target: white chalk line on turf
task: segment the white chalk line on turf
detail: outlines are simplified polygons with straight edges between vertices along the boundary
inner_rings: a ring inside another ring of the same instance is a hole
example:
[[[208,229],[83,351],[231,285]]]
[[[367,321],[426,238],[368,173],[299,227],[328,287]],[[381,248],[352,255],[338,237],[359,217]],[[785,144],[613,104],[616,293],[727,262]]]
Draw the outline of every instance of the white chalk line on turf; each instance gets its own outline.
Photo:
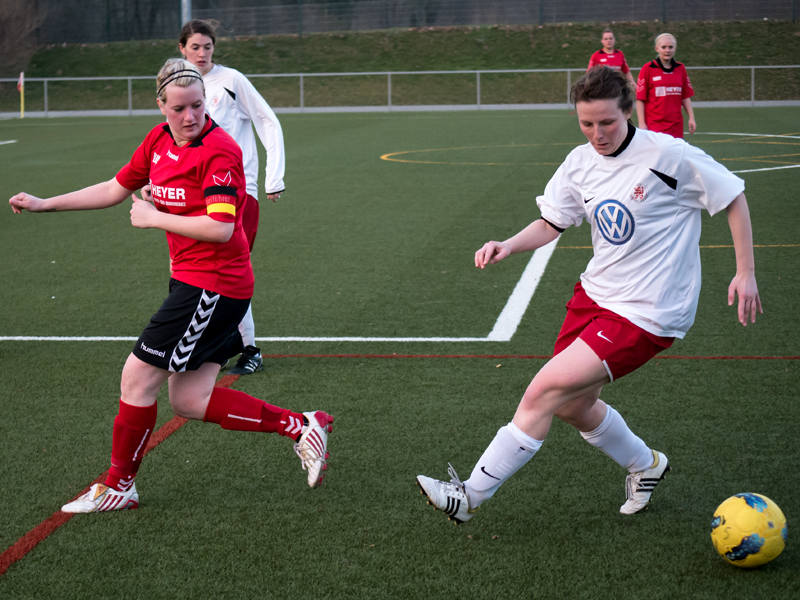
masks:
[[[278,337],[255,337],[257,342],[430,342],[434,343],[453,342],[509,342],[514,335],[527,309],[557,244],[557,239],[535,251],[496,322],[492,330],[487,337],[358,337],[354,336],[338,337],[308,337],[300,336]],[[88,336],[84,337],[72,336],[0,336],[0,341],[48,341],[52,342],[63,341],[136,341],[138,337]]]
[[[767,134],[745,133],[735,133],[713,132],[698,132],[690,135],[708,135],[729,136],[752,137],[786,138],[787,139],[800,139],[800,136],[789,135],[775,134]]]
[[[785,169],[799,168],[800,164],[795,165],[789,165],[785,166],[762,168],[756,169],[742,170],[732,171],[730,172],[736,174],[745,173],[749,173],[765,171],[769,171]]]
[[[694,134],[691,135],[706,135],[729,136],[752,137],[782,138],[789,139],[800,139],[800,136],[773,134],[738,133],[706,132]],[[791,165],[775,167],[771,167],[755,169],[730,171],[735,174],[761,172],[796,168],[800,167],[800,163],[796,165]]]
[[[5,141],[0,141],[0,145],[11,144],[15,143],[18,141],[16,140],[7,140]]]

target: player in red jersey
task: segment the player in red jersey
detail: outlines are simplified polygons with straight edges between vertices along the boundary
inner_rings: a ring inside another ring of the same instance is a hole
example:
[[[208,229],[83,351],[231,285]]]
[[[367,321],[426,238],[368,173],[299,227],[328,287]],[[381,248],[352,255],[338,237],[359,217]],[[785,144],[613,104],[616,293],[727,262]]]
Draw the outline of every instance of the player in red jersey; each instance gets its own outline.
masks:
[[[615,38],[614,34],[609,28],[603,31],[601,41],[603,47],[592,55],[590,59],[587,71],[596,66],[606,66],[622,72],[626,77],[632,86],[635,83],[623,53],[619,50],[615,50]]]
[[[205,112],[205,88],[199,71],[184,59],[169,59],[157,77],[158,105],[168,120],[151,131],[127,163],[112,180],[46,200],[22,192],[9,200],[14,213],[99,209],[119,204],[149,182],[152,191],[153,205],[132,195],[131,224],[139,229],[156,228],[166,231],[172,266],[169,295],[140,336],[123,369],[119,413],[114,422],[111,467],[104,484],[94,484],[87,493],[62,508],[63,512],[82,513],[137,508],[139,499],[134,480],[157,417],[156,395],[164,382],[169,381],[169,401],[176,414],[186,418],[216,423],[229,430],[271,432],[292,438],[311,487],[319,484],[327,464],[327,434],[331,431],[333,418],[321,410],[301,413],[274,406],[239,391],[214,387],[221,364],[244,349],[238,327],[249,305],[254,286],[248,243],[241,224],[246,192],[241,149]]]
[[[656,37],[655,47],[658,57],[654,60],[644,65],[640,71],[636,91],[636,109],[640,128],[669,134],[677,138],[683,138],[683,117],[681,109],[685,110],[689,118],[688,125],[690,135],[696,131],[696,124],[690,98],[694,92],[684,65],[675,61],[674,56],[677,44],[675,37],[667,32]]]

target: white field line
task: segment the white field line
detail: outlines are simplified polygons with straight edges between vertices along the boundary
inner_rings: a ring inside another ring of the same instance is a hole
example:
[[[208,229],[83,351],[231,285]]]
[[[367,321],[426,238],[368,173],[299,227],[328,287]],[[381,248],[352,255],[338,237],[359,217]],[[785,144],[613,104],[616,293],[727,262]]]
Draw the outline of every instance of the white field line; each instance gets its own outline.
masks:
[[[331,337],[302,337],[298,336],[282,337],[255,337],[256,341],[263,342],[431,342],[436,343],[459,342],[506,342],[511,340],[529,305],[538,284],[557,244],[557,239],[547,245],[535,251],[489,335],[485,337]],[[46,341],[50,342],[65,341],[136,341],[138,337],[89,336],[85,337],[67,336],[0,336],[0,341]]]
[[[774,167],[764,168],[745,170],[732,171],[730,172],[736,174],[745,173],[750,173],[757,172],[778,170],[785,169],[799,168],[800,164],[793,165]]]
[[[695,134],[689,134],[692,135],[710,135],[729,136],[752,137],[786,138],[787,139],[800,139],[800,136],[789,135],[771,134],[742,133],[735,133],[713,132],[698,132]]]
[[[0,141],[0,145],[10,144],[15,143],[18,141],[16,140],[7,140],[5,141]]]
[[[557,244],[558,238],[535,251],[527,266],[495,324],[493,329],[487,337],[486,341],[510,341],[516,331],[521,320],[524,315],[541,278]]]
[[[800,136],[787,135],[767,134],[741,133],[702,132],[697,135],[737,136],[744,137],[764,137],[773,138],[796,139],[800,139]],[[800,167],[800,164],[794,165],[744,170],[730,171],[735,174],[760,172],[796,168]]]

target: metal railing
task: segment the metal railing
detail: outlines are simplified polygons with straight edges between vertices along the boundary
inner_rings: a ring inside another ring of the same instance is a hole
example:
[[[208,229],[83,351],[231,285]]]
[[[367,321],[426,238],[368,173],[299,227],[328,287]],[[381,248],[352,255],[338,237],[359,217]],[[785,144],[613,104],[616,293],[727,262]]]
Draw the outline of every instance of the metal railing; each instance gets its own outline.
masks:
[[[297,78],[299,82],[297,93],[297,101],[288,106],[272,105],[276,112],[388,111],[459,109],[561,108],[569,104],[569,94],[574,74],[579,77],[586,69],[510,69],[503,70],[425,71],[418,71],[318,73],[256,74],[246,75],[252,80],[262,79]],[[29,111],[28,116],[62,116],[66,113],[75,114],[156,114],[156,109],[134,109],[133,81],[154,81],[154,77],[146,76],[118,77],[74,77],[26,78],[26,84],[43,83],[43,111]],[[497,75],[549,74],[565,73],[565,86],[563,90],[563,102],[531,103],[516,102],[487,104],[483,99],[482,77]],[[51,109],[49,95],[49,84],[57,82],[82,82],[127,81],[127,110],[123,109],[100,111],[59,111]],[[326,106],[315,105],[309,106],[306,101],[306,82],[311,78],[386,77],[386,104],[352,105],[345,104]],[[393,97],[393,78],[412,76],[450,76],[454,75],[474,77],[474,102],[425,104],[421,103],[397,102]],[[773,99],[756,100],[756,70],[797,70],[800,65],[758,66],[749,66],[687,67],[690,71],[749,71],[749,99],[729,102],[697,102],[698,105],[719,105],[756,106],[760,104],[776,104]],[[800,103],[800,90],[797,98],[782,102],[790,104]],[[16,79],[0,79],[0,84],[9,83],[16,85]],[[7,117],[12,113],[0,113]],[[631,69],[635,74],[639,69]]]

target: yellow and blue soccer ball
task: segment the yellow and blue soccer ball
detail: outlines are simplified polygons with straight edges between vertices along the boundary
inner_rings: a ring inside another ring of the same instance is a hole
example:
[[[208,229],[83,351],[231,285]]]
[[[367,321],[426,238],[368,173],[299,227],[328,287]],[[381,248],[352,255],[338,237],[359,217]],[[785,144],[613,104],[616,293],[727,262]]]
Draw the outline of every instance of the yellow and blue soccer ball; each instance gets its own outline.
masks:
[[[752,493],[741,493],[727,499],[716,509],[711,524],[711,538],[717,552],[728,562],[739,567],[750,568],[764,564],[776,558],[784,549],[787,539],[787,527],[785,518],[779,507],[771,500],[763,495]]]

